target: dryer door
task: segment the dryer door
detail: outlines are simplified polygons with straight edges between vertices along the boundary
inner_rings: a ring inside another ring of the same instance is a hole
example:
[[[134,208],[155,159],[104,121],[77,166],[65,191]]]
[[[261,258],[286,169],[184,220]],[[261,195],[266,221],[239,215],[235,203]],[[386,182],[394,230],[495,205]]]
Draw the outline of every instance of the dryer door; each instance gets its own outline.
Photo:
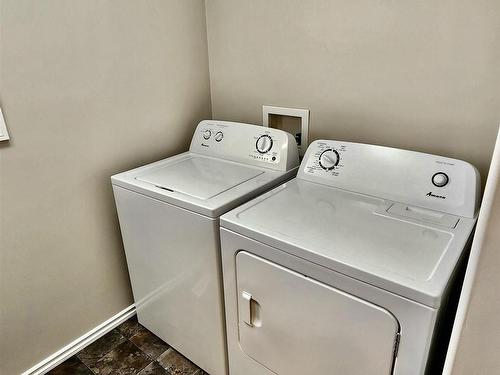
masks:
[[[242,350],[253,359],[277,374],[297,374],[387,375],[392,373],[395,349],[399,331],[399,323],[390,312],[382,308],[249,253],[242,251],[237,254],[236,259],[238,290],[239,339]]]

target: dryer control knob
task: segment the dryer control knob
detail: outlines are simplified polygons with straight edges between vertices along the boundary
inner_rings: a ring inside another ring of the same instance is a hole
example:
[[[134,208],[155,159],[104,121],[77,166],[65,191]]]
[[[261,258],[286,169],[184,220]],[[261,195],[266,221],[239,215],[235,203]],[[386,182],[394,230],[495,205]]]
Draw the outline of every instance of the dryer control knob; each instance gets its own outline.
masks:
[[[256,148],[259,153],[264,154],[271,150],[272,146],[273,146],[273,142],[272,138],[268,135],[262,135],[257,139],[256,144]]]
[[[340,158],[340,157],[337,151],[333,149],[327,149],[320,154],[319,159],[319,163],[322,168],[326,170],[330,170],[334,169],[334,167],[338,165]]]
[[[219,142],[222,141],[223,137],[223,135],[222,131],[218,131],[215,135],[214,137],[215,141]]]
[[[449,179],[447,175],[446,174],[442,172],[437,172],[439,173],[435,173],[432,177],[432,183],[437,187],[443,187],[447,185],[449,181]]]
[[[207,140],[211,137],[211,131],[208,129],[204,131],[203,133],[203,137],[206,141]]]

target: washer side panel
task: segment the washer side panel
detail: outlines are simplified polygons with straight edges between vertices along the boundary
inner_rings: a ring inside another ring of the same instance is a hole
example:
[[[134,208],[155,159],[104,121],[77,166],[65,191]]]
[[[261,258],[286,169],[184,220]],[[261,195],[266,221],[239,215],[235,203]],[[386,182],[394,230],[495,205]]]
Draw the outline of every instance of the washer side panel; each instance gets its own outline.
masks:
[[[222,293],[220,282],[219,222],[209,218],[119,187],[113,186],[131,282],[139,320],[142,324],[210,374],[217,375],[226,374],[225,338]]]

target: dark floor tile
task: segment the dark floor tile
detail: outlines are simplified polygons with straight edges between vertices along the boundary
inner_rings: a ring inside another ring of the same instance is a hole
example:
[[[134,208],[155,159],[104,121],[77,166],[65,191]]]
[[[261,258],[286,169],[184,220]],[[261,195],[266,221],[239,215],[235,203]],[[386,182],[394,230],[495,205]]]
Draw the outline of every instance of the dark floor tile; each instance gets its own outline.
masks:
[[[103,357],[97,361],[91,369],[95,374],[102,375],[129,375],[136,374],[139,372],[152,362],[147,356],[132,343],[130,341],[126,341],[117,346]]]
[[[114,329],[91,344],[79,352],[77,356],[85,365],[91,369],[93,368],[98,360],[113,349],[118,345],[124,342],[127,339],[116,329]]]
[[[47,375],[94,375],[76,356],[72,356],[67,360],[48,372]]]
[[[131,337],[136,334],[140,326],[138,322],[136,314],[118,326],[117,328],[123,336],[125,336],[127,339]]]
[[[140,326],[136,334],[129,339],[132,342],[151,358],[155,359],[161,354],[165,352],[170,347],[168,345],[144,327]]]
[[[172,348],[168,349],[168,350],[158,357],[157,362],[164,368],[172,375],[199,375],[203,372],[198,367]]]
[[[152,363],[138,373],[138,375],[170,375],[170,373],[168,372],[156,362],[152,362]]]

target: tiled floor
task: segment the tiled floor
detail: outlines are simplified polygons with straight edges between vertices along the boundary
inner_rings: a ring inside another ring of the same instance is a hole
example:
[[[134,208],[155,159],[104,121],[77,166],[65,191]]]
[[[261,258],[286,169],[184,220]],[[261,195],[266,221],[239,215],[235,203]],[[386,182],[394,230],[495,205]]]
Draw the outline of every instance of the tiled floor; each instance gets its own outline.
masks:
[[[134,316],[75,355],[52,370],[47,374],[54,375],[129,375],[135,374],[140,375],[209,375],[203,371],[137,322],[137,318]]]

